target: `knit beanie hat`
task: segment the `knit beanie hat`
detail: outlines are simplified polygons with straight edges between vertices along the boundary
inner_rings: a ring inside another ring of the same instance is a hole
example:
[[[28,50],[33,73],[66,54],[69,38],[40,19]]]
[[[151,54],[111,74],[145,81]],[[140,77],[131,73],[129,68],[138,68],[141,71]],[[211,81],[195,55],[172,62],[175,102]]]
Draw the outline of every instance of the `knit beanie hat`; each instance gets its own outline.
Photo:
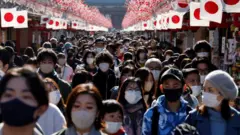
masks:
[[[226,99],[234,100],[237,97],[238,93],[238,88],[233,79],[227,72],[220,70],[216,70],[212,72],[211,72],[206,76],[205,81],[207,80],[208,81],[216,88],[218,89],[222,96]]]

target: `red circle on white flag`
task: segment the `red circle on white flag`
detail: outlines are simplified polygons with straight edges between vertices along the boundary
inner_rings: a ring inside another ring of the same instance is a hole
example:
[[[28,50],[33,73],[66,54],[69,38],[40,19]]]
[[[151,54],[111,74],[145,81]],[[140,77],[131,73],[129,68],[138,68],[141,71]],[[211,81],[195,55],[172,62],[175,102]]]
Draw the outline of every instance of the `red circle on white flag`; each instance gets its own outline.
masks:
[[[198,9],[195,9],[194,13],[194,17],[198,20],[200,20],[200,8],[196,8]]]
[[[147,24],[145,22],[144,27],[147,27]]]
[[[188,3],[184,3],[180,2],[178,4],[179,7],[184,8],[188,7]]]
[[[217,4],[218,3],[216,3],[212,1],[209,1],[205,3],[204,7],[207,12],[211,14],[214,14],[218,12],[219,8]]]
[[[59,22],[57,20],[55,23],[56,26],[59,26]]]
[[[54,23],[53,20],[50,20],[49,23],[49,25],[52,25]]]
[[[156,20],[155,22],[154,20],[154,26],[158,25],[157,24]]]
[[[5,21],[7,22],[11,22],[13,19],[13,14],[8,12],[8,14],[7,12],[4,16]]]
[[[21,15],[17,17],[17,22],[21,24],[24,23],[25,19],[25,17]]]
[[[224,3],[228,5],[233,5],[237,4],[240,0],[224,0]]]
[[[178,15],[174,15],[173,17],[172,15],[172,22],[176,24],[180,22],[180,17]]]
[[[75,23],[72,25],[77,26],[77,24]]]

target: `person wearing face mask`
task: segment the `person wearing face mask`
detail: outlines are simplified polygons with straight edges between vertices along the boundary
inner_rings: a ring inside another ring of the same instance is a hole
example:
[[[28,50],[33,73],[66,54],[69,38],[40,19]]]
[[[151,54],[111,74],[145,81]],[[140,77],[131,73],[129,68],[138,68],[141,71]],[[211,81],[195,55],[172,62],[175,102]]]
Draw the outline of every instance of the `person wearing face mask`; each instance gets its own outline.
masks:
[[[65,113],[63,101],[61,98],[61,95],[58,89],[59,89],[57,85],[53,80],[49,78],[45,78],[44,81],[45,84],[48,92],[49,98],[49,106],[46,112],[39,118],[38,123],[41,127],[43,129],[44,133],[49,135],[54,133],[62,129],[66,126],[66,122],[65,118],[63,114]],[[59,110],[62,109],[64,110]]]
[[[55,81],[50,78],[45,78],[44,81],[45,85],[46,85],[49,97],[49,102],[52,104],[56,105],[60,110],[65,117],[65,105],[61,94],[59,90],[59,87]]]
[[[203,86],[203,83],[205,79],[205,78],[208,74],[209,73],[215,70],[215,69],[212,68],[210,61],[206,58],[195,58],[194,60],[193,58],[192,64],[192,68],[194,68],[198,69],[200,76],[200,81]]]
[[[123,110],[124,112],[122,105],[115,100],[105,100],[104,102],[103,100],[103,105],[102,110],[101,110],[99,115],[101,119],[102,119],[105,124],[105,128],[102,131],[107,134],[110,135],[127,135],[123,127]]]
[[[43,49],[38,53],[37,60],[39,66],[40,64],[40,68],[37,71],[38,74],[44,78],[48,78],[47,77],[52,79],[58,84],[59,88],[60,91],[63,98],[64,102],[66,102],[68,94],[70,93],[71,89],[70,85],[65,81],[59,78],[57,73],[54,68],[57,62],[57,57],[54,51],[50,49]]]
[[[212,51],[212,48],[210,44],[205,40],[201,40],[197,42],[194,46],[193,50],[195,51],[197,59],[198,58],[207,58],[210,62],[210,66],[212,70],[217,70],[218,68],[214,65],[212,63],[212,53],[211,55]]]
[[[147,108],[147,106],[143,97],[144,97],[143,92],[141,85],[141,81],[137,78],[133,77],[128,77],[123,83],[121,88],[120,89],[117,101],[123,105],[124,111],[124,116],[123,125],[124,129],[128,135],[141,135],[141,134],[143,115]]]
[[[175,68],[171,68],[167,70],[166,70],[161,77],[161,82],[160,89],[164,95],[160,96],[157,100],[156,104],[152,108],[148,109],[144,115],[142,130],[142,135],[165,135],[170,134],[173,129],[178,125],[184,122],[185,119],[188,113],[192,110],[191,107],[189,107],[187,103],[181,96],[183,92],[184,82],[183,75],[181,71]]]
[[[191,92],[186,93],[184,96],[185,100],[188,101],[189,104],[192,108],[196,108],[200,103],[201,105],[202,99],[202,87],[200,83],[200,76],[198,70],[194,68],[187,68],[182,70],[186,86],[186,90],[187,89]]]
[[[227,72],[221,70],[217,70],[208,74],[205,79],[203,87],[204,90],[203,95],[203,105],[199,107],[195,110],[190,113],[186,120],[186,123],[195,126],[201,135],[210,135],[214,134],[219,135],[239,135],[240,131],[240,113],[234,109],[229,105],[229,100],[235,100],[238,94],[238,88],[233,79]]]
[[[147,59],[147,49],[143,47],[140,47],[139,49],[138,47],[135,58],[136,60],[135,59],[136,63],[136,67],[139,68],[144,67],[145,63]]]
[[[3,135],[42,135],[44,134],[40,127],[37,123],[38,119],[43,115],[49,106],[47,92],[45,88],[44,84],[40,78],[34,70],[29,67],[22,68],[14,68],[10,70],[6,74],[1,80],[0,89],[1,87],[0,97],[1,113],[2,123],[0,123],[0,134]]]
[[[94,48],[95,46],[95,50],[97,54],[103,51],[105,47],[106,38],[102,36],[103,37],[98,37],[95,41],[95,45]]]
[[[78,65],[76,69],[78,70],[79,69],[88,71],[92,76],[97,72],[97,68],[95,64],[95,59],[96,53],[94,51],[87,49],[84,54],[82,60],[83,64],[79,65]]]
[[[144,99],[148,106],[151,106],[153,100],[153,96],[155,91],[155,84],[153,75],[149,69],[144,67],[139,69],[138,69],[135,74],[135,77],[140,78],[143,90],[144,95]]]
[[[68,65],[66,61],[66,56],[62,53],[60,53],[57,55],[58,59],[58,64],[60,67],[60,71],[61,71],[59,75],[59,78],[64,80],[68,82],[71,82],[73,74],[73,69]]]
[[[111,90],[111,95],[110,99],[117,99],[118,93],[120,88],[125,80],[129,77],[135,76],[134,75],[134,68],[130,66],[127,66],[123,68],[120,76],[119,83],[116,87],[115,85]]]
[[[158,86],[158,82],[160,75],[160,73],[162,68],[162,64],[160,60],[156,58],[150,58],[152,59],[148,59],[145,64],[145,67],[151,70],[152,73],[154,78],[155,86],[155,92]]]
[[[103,123],[100,117],[99,116],[100,111],[103,107],[102,100],[101,96],[98,90],[93,84],[87,83],[85,84],[81,84],[74,88],[69,96],[66,109],[67,121],[67,128],[61,130],[54,134],[52,135],[107,135],[99,130],[104,127],[102,123]]]
[[[113,57],[108,51],[104,51],[100,53],[96,56],[96,64],[99,68],[97,72],[96,73],[93,77],[93,81],[94,85],[98,88],[101,94],[103,99],[109,99],[111,94],[111,92],[110,90],[115,86],[116,82],[116,78],[115,74],[112,69],[109,68],[113,65]]]

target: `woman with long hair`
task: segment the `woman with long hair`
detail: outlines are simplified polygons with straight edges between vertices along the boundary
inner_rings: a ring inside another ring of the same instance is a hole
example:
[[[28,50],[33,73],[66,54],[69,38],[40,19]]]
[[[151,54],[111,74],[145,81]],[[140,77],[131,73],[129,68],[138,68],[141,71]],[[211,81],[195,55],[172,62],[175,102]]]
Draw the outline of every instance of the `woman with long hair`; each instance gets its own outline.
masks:
[[[124,120],[123,125],[125,130],[128,135],[141,135],[141,131],[143,116],[147,108],[147,106],[143,98],[144,97],[140,79],[134,77],[130,77],[124,81],[119,92],[118,98],[118,102],[122,104],[124,109]]]

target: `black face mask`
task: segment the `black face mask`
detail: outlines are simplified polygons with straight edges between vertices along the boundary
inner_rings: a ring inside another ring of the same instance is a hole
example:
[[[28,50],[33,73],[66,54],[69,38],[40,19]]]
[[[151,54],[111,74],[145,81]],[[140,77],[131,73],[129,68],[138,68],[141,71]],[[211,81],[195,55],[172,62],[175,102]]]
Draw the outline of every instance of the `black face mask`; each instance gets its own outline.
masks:
[[[178,88],[180,89],[163,89],[163,91],[167,101],[171,102],[175,102],[180,99],[181,96],[183,91],[183,88]]]

